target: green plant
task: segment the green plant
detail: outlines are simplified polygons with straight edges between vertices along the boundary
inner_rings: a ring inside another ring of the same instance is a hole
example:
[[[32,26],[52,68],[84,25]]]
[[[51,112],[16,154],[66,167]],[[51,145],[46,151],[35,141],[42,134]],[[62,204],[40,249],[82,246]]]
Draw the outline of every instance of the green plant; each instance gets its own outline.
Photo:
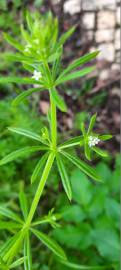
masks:
[[[24,263],[24,269],[32,269],[31,240],[31,235],[34,235],[56,255],[61,263],[75,269],[102,269],[102,266],[80,266],[69,262],[63,249],[53,240],[48,236],[39,230],[39,226],[44,223],[48,223],[55,227],[59,226],[57,222],[60,217],[51,210],[47,216],[34,219],[35,213],[46,183],[48,177],[55,160],[62,181],[63,187],[70,201],[72,198],[71,186],[65,164],[65,160],[73,164],[92,179],[100,183],[100,178],[92,167],[77,157],[77,155],[72,155],[68,150],[77,146],[83,147],[84,145],[86,158],[91,159],[91,150],[104,157],[108,154],[94,146],[101,140],[111,139],[112,135],[99,135],[92,131],[96,120],[96,115],[92,115],[87,133],[83,124],[81,123],[82,135],[70,139],[58,145],[56,108],[60,109],[62,112],[66,112],[67,108],[64,101],[57,92],[57,87],[62,84],[70,80],[77,79],[85,75],[94,70],[94,66],[84,68],[77,70],[80,66],[85,64],[96,57],[99,52],[97,51],[86,55],[72,62],[67,68],[63,69],[61,64],[61,60],[63,52],[63,45],[73,32],[75,28],[73,27],[58,39],[58,20],[53,18],[50,12],[44,20],[42,16],[40,19],[37,13],[32,17],[28,11],[26,15],[28,30],[27,32],[22,25],[21,30],[23,39],[21,44],[7,34],[4,34],[5,39],[19,51],[19,53],[7,54],[8,61],[21,62],[24,68],[31,73],[31,78],[11,77],[13,76],[4,77],[0,77],[0,83],[34,84],[35,86],[23,92],[13,100],[13,106],[15,107],[33,93],[39,92],[45,90],[49,92],[50,100],[50,110],[48,114],[48,118],[50,129],[46,126],[41,129],[41,134],[26,129],[11,126],[8,129],[14,133],[24,136],[33,140],[36,144],[24,147],[9,154],[1,159],[0,165],[6,164],[22,156],[29,156],[30,154],[42,151],[44,152],[43,156],[39,160],[31,176],[31,183],[35,182],[39,173],[43,169],[42,175],[29,210],[28,201],[24,191],[20,192],[19,198],[21,210],[21,214],[15,213],[4,205],[0,206],[0,214],[2,218],[0,224],[2,229],[9,231],[14,235],[1,247],[0,256],[1,269],[12,269]],[[22,257],[18,258],[19,252]],[[104,270],[108,266],[103,266]],[[4,221],[3,217],[7,218]],[[8,219],[13,220],[8,222]]]

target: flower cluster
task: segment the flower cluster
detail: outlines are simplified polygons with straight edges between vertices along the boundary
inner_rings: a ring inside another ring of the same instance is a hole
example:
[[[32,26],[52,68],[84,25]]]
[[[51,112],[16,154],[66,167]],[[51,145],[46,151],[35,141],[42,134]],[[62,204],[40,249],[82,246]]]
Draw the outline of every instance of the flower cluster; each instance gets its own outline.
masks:
[[[40,71],[34,70],[34,72],[32,78],[36,80],[37,82],[42,76],[42,75]]]
[[[100,142],[100,139],[98,137],[90,136],[89,135],[88,142],[89,147],[92,147],[96,145]]]

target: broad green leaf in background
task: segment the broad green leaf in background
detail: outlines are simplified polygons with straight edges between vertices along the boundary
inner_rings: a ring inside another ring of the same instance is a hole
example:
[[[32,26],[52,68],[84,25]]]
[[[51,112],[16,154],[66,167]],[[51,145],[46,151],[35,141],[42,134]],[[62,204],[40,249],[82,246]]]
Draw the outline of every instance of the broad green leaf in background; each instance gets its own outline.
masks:
[[[25,270],[32,270],[32,257],[31,253],[30,238],[30,233],[28,232],[24,240],[24,257],[25,259],[24,264]]]
[[[33,93],[39,92],[44,90],[42,89],[44,88],[32,88],[30,89],[25,91],[20,94],[12,101],[12,105],[15,106],[17,106],[28,97]]]
[[[119,262],[120,254],[120,244],[118,234],[114,230],[102,228],[103,229],[96,229],[92,231],[92,238],[101,256],[105,258],[110,262]]]
[[[32,174],[31,179],[31,183],[34,183],[38,176],[45,163],[46,162],[49,155],[49,152],[48,152],[44,154],[37,164]]]
[[[53,99],[56,105],[62,112],[66,112],[67,110],[66,104],[65,103],[61,96],[59,95],[55,89],[52,89],[51,92]]]
[[[89,181],[86,175],[78,169],[76,169],[72,171],[71,175],[71,179],[72,190],[73,198],[78,204],[83,206],[84,207],[88,207],[86,206],[90,205],[93,194],[92,193],[93,186],[92,185]]]
[[[60,78],[61,77],[58,77],[55,83],[55,85],[60,85],[58,84],[65,83],[67,81],[68,81],[82,77],[93,71],[94,71],[95,67],[96,66],[90,66],[92,67],[88,67],[78,71],[72,72],[74,73],[67,74],[67,75]]]
[[[0,165],[3,165],[14,160],[19,157],[32,153],[43,150],[44,150],[48,149],[46,147],[38,146],[27,146],[29,147],[25,147],[15,151],[11,153],[6,156],[1,160],[0,161]]]
[[[48,237],[48,236],[41,232],[37,230],[33,229],[31,229],[32,231],[41,242],[45,245],[56,255],[62,259],[66,260],[66,256],[65,253],[61,247],[53,240]]]
[[[76,166],[83,172],[93,179],[99,182],[102,182],[100,178],[96,173],[94,169],[83,161],[81,160],[77,157],[73,156],[68,153],[63,151],[62,154],[66,157]]]
[[[60,176],[61,176],[62,183],[65,191],[70,201],[71,201],[72,197],[72,194],[70,181],[67,173],[66,170],[63,160],[61,155],[57,154],[56,156],[57,164]]]

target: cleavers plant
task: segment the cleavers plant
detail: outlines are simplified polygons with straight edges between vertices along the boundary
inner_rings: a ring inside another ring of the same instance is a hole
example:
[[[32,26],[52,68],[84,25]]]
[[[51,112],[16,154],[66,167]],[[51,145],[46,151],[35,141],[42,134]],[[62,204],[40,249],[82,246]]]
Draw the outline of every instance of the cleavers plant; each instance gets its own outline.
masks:
[[[0,162],[0,166],[24,156],[38,152],[43,151],[43,156],[38,162],[31,176],[31,183],[35,182],[41,170],[43,171],[39,182],[38,187],[29,210],[28,207],[27,198],[23,190],[19,195],[20,206],[22,215],[20,216],[2,204],[0,207],[0,213],[1,219],[0,224],[0,228],[7,230],[13,234],[8,240],[0,249],[0,269],[9,269],[16,268],[24,262],[24,270],[32,270],[31,235],[33,234],[56,255],[60,262],[73,269],[101,269],[106,267],[97,266],[93,267],[76,265],[69,262],[63,249],[53,240],[41,231],[39,226],[44,223],[49,223],[53,228],[60,225],[56,222],[61,216],[53,213],[53,209],[49,211],[48,215],[43,217],[34,219],[35,213],[48,177],[54,162],[56,162],[63,186],[70,202],[72,198],[71,185],[65,165],[65,159],[73,164],[95,181],[100,182],[101,180],[92,167],[76,156],[71,155],[68,150],[77,146],[84,147],[85,157],[91,161],[93,151],[102,156],[107,156],[106,152],[95,146],[101,141],[110,139],[112,135],[103,135],[95,134],[93,129],[96,119],[96,114],[92,116],[90,122],[87,132],[83,122],[81,126],[82,135],[72,138],[58,145],[57,126],[57,108],[66,113],[67,107],[64,101],[57,91],[58,86],[68,81],[79,78],[89,73],[95,69],[95,66],[91,66],[80,69],[80,67],[92,60],[98,55],[99,51],[92,52],[81,57],[74,61],[65,68],[62,67],[63,46],[67,39],[73,34],[75,27],[66,32],[60,37],[58,37],[58,20],[53,18],[51,12],[44,18],[37,13],[31,15],[27,10],[26,14],[27,30],[21,25],[21,31],[22,37],[20,43],[4,32],[4,37],[19,53],[6,54],[9,61],[20,62],[29,73],[27,78],[12,77],[10,76],[0,77],[0,83],[13,83],[26,85],[27,84],[34,85],[33,87],[21,93],[14,99],[12,104],[14,107],[18,105],[33,93],[48,90],[50,99],[50,109],[48,115],[48,119],[50,128],[43,127],[42,131],[37,133],[24,129],[16,127],[9,127],[8,130],[20,135],[25,136],[36,142],[36,144],[17,150],[7,155]]]

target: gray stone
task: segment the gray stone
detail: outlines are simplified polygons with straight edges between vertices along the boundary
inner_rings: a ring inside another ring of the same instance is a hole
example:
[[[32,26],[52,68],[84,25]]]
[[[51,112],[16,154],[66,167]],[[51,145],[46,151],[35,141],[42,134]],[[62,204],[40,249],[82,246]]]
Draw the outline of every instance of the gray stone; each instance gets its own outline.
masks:
[[[106,69],[102,70],[99,74],[99,79],[102,80],[107,80],[109,77],[110,70],[109,69]]]
[[[115,49],[118,50],[120,49],[120,29],[117,29],[115,33]]]
[[[114,30],[110,29],[111,30],[100,30],[96,31],[95,36],[96,41],[97,43],[108,42],[112,41],[114,37]]]
[[[100,51],[100,53],[97,58],[101,60],[108,60],[106,61],[113,62],[114,60],[115,54],[114,47],[112,43],[102,43],[104,44],[100,44],[98,47],[98,48]]]
[[[111,11],[100,11],[98,14],[97,25],[99,30],[100,29],[107,29],[114,28],[115,26],[115,12]]]
[[[111,67],[111,69],[115,71],[119,71],[120,69],[120,64],[116,63],[113,63]]]
[[[80,12],[81,10],[81,0],[69,0],[65,2],[64,5],[64,11],[65,13],[69,13],[69,14],[73,15]]]
[[[84,28],[89,29],[93,29],[95,24],[95,14],[93,13],[85,13],[83,16],[83,20]]]
[[[116,1],[114,0],[84,0],[83,3],[83,9],[86,10],[96,10],[106,8],[111,9],[115,9],[116,3]]]

